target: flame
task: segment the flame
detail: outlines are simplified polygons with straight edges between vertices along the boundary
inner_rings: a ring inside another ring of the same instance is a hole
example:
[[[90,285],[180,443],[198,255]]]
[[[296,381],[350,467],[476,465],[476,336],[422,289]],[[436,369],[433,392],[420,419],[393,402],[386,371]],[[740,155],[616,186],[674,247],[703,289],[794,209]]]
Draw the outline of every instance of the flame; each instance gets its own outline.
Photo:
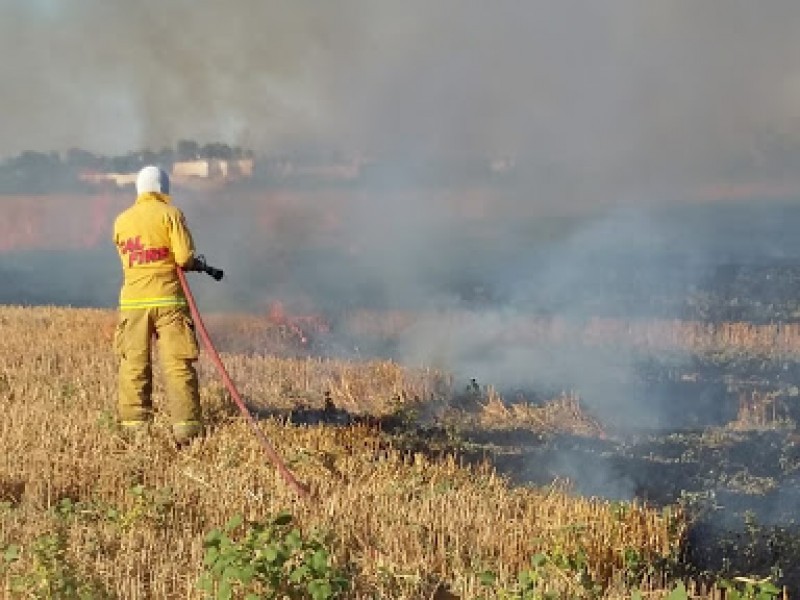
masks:
[[[270,305],[267,314],[267,320],[272,324],[276,326],[283,327],[304,346],[310,344],[310,335],[316,335],[325,334],[330,332],[330,325],[326,319],[320,315],[293,315],[288,313],[285,308],[283,302],[279,301],[273,301]]]

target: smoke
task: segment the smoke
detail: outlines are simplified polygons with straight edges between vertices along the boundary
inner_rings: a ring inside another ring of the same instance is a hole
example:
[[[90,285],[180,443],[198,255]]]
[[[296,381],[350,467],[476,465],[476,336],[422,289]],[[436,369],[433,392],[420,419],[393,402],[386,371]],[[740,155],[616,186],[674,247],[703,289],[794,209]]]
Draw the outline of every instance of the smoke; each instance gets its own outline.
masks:
[[[0,105],[5,116],[0,137],[0,156],[28,149],[51,150],[81,147],[104,154],[172,145],[180,138],[234,142],[266,153],[295,148],[326,148],[411,159],[445,155],[518,155],[535,174],[559,178],[572,196],[608,196],[726,178],[736,173],[788,175],[800,138],[800,69],[794,59],[800,48],[794,28],[800,9],[792,0],[778,0],[765,7],[744,1],[645,3],[628,0],[613,2],[487,2],[452,0],[379,3],[351,0],[333,4],[291,0],[215,2],[204,0],[143,1],[135,3],[76,0],[69,2],[4,0],[0,5],[0,51],[8,58],[0,66]]]
[[[469,306],[453,295],[450,305],[437,307],[442,313],[416,323],[402,338],[398,349],[404,361],[414,364],[436,364],[454,371],[461,379],[475,378],[505,390],[576,390],[601,421],[625,427],[657,425],[667,412],[637,399],[635,390],[639,380],[636,370],[642,355],[637,349],[613,344],[588,344],[583,335],[584,326],[594,317],[612,316],[627,319],[658,316],[653,307],[644,305],[648,298],[685,287],[699,272],[676,277],[669,263],[677,259],[666,244],[670,231],[656,214],[628,207],[586,222],[536,251],[535,246],[507,256],[507,262],[495,264],[494,279],[486,282],[487,287],[503,292],[487,306]],[[555,315],[572,330],[564,336],[553,336],[531,329],[533,319]],[[448,308],[459,308],[457,319],[447,318]],[[683,247],[682,252],[691,253],[698,248]],[[665,284],[674,289],[658,289]]]

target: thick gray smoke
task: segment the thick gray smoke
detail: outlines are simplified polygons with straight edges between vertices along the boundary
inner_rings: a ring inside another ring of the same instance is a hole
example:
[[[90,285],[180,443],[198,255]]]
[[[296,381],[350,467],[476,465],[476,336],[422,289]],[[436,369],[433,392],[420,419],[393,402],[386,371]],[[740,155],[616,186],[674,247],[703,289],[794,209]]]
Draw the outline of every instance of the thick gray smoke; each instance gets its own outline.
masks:
[[[436,155],[516,155],[539,174],[563,180],[571,198],[591,199],[685,184],[730,179],[731,175],[787,175],[800,141],[800,39],[796,34],[800,6],[791,0],[649,3],[627,0],[608,2],[491,2],[448,0],[391,3],[348,0],[334,3],[288,0],[215,2],[207,0],[112,2],[97,0],[1,0],[0,5],[0,50],[7,59],[0,64],[0,103],[4,116],[0,130],[0,155],[27,150],[61,150],[75,146],[103,154],[165,146],[183,138],[235,143],[264,152],[282,152],[289,148],[327,148],[378,156],[415,158]]]

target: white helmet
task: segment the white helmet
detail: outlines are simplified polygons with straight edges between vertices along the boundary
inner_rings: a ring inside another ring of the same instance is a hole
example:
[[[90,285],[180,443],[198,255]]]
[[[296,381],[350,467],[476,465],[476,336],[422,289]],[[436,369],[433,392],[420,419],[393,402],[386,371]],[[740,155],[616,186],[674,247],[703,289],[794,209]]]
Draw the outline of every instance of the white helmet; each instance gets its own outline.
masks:
[[[170,183],[168,174],[162,169],[156,166],[150,165],[141,169],[137,176],[136,183],[136,187],[137,195],[148,192],[156,192],[164,194],[169,194]]]

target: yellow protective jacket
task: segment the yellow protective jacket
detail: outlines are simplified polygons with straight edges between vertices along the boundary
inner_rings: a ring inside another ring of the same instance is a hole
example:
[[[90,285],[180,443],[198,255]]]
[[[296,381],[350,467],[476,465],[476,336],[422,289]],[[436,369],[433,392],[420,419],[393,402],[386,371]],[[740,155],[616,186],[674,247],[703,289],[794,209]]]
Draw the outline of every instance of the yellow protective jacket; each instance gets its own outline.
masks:
[[[192,236],[186,225],[182,211],[171,204],[169,195],[153,192],[139,194],[134,204],[115,219],[113,238],[122,263],[123,273],[123,284],[120,295],[120,310],[126,310],[164,306],[186,306],[186,300],[177,275],[177,266],[185,267],[193,260],[195,250]]]

